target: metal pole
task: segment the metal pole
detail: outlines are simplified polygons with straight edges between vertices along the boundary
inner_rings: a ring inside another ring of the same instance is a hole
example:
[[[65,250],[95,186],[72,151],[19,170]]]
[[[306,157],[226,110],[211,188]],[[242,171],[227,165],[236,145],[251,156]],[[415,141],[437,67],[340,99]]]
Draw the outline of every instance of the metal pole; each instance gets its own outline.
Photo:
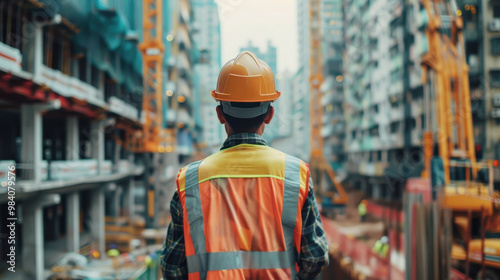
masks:
[[[466,249],[465,247],[466,255],[466,263],[465,274],[467,278],[469,277],[470,273],[470,269],[469,252],[469,248],[471,236],[471,227],[472,213],[470,209],[467,212],[468,223],[467,224],[467,232]]]
[[[481,207],[481,278],[485,279],[484,278],[485,262],[485,251],[484,253],[485,247],[485,222],[486,218],[485,214],[484,207]]]

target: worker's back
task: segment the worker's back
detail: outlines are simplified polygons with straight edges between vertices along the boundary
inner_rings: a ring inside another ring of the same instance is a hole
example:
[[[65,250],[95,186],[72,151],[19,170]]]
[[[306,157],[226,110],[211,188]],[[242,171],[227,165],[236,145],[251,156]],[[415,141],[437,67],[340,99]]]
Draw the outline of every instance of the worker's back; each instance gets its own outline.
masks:
[[[178,179],[178,192],[184,211],[184,229],[186,240],[186,253],[190,278],[198,279],[197,274],[200,278],[215,279],[290,279],[295,273],[296,254],[300,252],[300,240],[302,223],[300,211],[308,192],[308,169],[306,164],[299,160],[274,149],[260,145],[243,144],[221,151],[199,162],[194,163],[180,171]]]

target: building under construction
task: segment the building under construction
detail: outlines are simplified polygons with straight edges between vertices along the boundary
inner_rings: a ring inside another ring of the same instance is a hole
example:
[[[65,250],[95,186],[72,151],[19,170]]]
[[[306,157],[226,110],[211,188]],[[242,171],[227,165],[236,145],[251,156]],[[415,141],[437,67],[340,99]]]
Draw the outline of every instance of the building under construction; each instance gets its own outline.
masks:
[[[197,52],[191,35],[193,21],[190,1],[154,1],[41,1],[31,0],[21,1],[1,0],[0,5],[0,145],[0,182],[0,203],[2,224],[10,217],[16,217],[16,266],[18,279],[45,279],[53,266],[68,252],[79,252],[92,256],[104,256],[109,248],[117,247],[122,252],[131,251],[130,239],[163,241],[165,232],[153,232],[145,239],[142,229],[167,227],[168,221],[168,205],[173,189],[157,187],[172,184],[180,162],[194,153],[198,129],[193,119],[194,100],[192,70]],[[7,212],[10,195],[6,183],[11,180],[10,170],[15,174],[15,212]],[[2,252],[6,252],[10,230],[3,226],[0,231]],[[146,137],[162,139],[150,140],[155,147],[140,147]],[[0,271],[6,269],[3,255]],[[3,273],[6,279],[15,279]],[[163,83],[150,83],[154,79]]]

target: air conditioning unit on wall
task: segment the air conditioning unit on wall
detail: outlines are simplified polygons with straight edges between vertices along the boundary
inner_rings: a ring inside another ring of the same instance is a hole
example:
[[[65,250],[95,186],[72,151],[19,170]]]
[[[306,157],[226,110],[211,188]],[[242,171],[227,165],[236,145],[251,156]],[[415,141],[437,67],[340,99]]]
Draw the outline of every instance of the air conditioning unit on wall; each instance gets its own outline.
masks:
[[[497,94],[493,96],[493,106],[498,107],[500,107],[500,94]]]
[[[500,118],[500,109],[492,109],[490,112],[491,118]]]
[[[489,32],[490,31],[500,31],[500,19],[498,18],[494,18],[496,19],[491,20],[488,25]]]

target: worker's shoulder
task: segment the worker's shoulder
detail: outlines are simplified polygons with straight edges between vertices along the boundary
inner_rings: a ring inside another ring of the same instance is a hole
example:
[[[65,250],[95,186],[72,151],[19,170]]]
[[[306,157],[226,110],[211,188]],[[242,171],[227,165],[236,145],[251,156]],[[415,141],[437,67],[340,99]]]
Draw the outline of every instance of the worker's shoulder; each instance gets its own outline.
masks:
[[[201,160],[197,161],[196,161],[189,164],[183,167],[178,171],[177,178],[178,180],[183,179],[184,179],[188,168],[192,165],[201,163]]]

